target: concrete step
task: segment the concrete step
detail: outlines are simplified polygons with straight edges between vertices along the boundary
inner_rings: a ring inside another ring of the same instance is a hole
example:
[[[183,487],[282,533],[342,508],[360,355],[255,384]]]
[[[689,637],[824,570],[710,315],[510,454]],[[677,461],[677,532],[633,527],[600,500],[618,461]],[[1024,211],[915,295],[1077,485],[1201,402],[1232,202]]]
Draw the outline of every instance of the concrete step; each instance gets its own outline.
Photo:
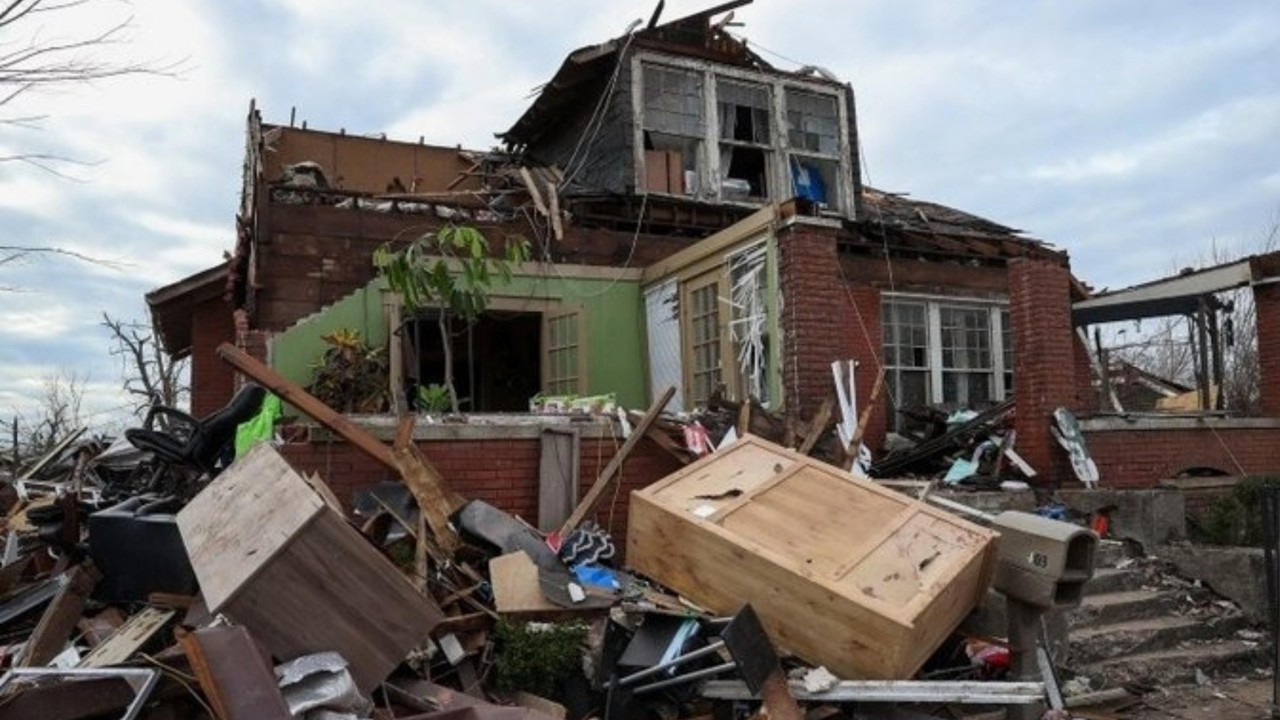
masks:
[[[1178,592],[1146,589],[1136,589],[1085,596],[1080,606],[1070,611],[1067,616],[1067,623],[1074,634],[1076,628],[1094,627],[1132,620],[1157,617],[1170,615],[1178,605],[1180,597]]]
[[[1101,540],[1098,544],[1095,559],[1095,567],[1099,568],[1106,567],[1113,567],[1122,559],[1135,556],[1136,554],[1129,544],[1121,541],[1107,540]]]
[[[1103,660],[1077,669],[1092,679],[1094,687],[1108,687],[1130,683],[1163,686],[1195,682],[1197,669],[1214,679],[1238,676],[1267,665],[1267,650],[1260,644],[1252,644],[1237,639],[1216,642],[1188,644],[1184,646]]]
[[[1086,596],[1143,589],[1144,574],[1139,570],[1134,568],[1123,568],[1103,567],[1095,570],[1094,575],[1085,586],[1084,591]]]
[[[1176,648],[1190,641],[1231,638],[1235,632],[1247,625],[1243,616],[1225,617],[1203,617],[1168,615],[1160,617],[1145,618],[1075,629],[1069,634],[1069,665],[1078,666],[1126,656]]]

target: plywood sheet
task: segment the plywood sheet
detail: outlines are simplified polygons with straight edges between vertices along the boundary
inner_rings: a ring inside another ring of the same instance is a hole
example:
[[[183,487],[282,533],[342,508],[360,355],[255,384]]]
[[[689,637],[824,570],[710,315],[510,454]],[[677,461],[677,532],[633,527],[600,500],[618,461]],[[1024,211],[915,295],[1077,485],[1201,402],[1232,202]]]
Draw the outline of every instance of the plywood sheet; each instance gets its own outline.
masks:
[[[212,612],[219,612],[239,588],[276,555],[305,524],[325,509],[324,501],[303,481],[278,452],[267,443],[261,443],[228,468],[177,514],[177,523],[208,606]]]
[[[490,581],[493,588],[496,611],[502,615],[517,617],[560,612],[560,607],[546,600],[540,587],[538,569],[529,556],[524,551],[516,551],[489,560]]]
[[[677,508],[706,517],[729,506],[782,473],[792,462],[781,448],[767,446],[754,442],[739,442],[723,451],[710,455],[650,487],[655,501],[668,507]]]

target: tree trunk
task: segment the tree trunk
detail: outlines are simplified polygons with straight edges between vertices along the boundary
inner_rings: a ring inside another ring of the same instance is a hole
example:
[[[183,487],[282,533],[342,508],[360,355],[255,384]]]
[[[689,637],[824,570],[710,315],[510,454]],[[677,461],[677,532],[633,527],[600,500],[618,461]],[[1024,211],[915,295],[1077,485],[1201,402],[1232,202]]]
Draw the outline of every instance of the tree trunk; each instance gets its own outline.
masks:
[[[449,395],[452,411],[455,415],[460,412],[453,376],[453,358],[447,313],[445,309],[441,308],[438,313],[438,322],[442,343],[442,348],[444,355],[444,383]]]

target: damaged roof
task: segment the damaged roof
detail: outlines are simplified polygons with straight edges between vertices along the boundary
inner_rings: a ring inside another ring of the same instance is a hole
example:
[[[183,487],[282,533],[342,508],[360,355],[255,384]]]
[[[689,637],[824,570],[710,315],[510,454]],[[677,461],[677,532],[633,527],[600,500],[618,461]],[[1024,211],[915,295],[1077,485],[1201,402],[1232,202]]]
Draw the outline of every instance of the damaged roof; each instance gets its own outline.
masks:
[[[899,193],[891,193],[864,185],[861,195],[862,210],[858,224],[863,241],[874,244],[885,243],[902,250],[932,254],[997,259],[1020,257],[1035,257],[1066,264],[1066,254],[1045,242],[1023,235],[1022,231],[945,205],[911,198]]]
[[[597,96],[620,59],[619,55],[634,47],[707,59],[723,63],[773,72],[781,72],[748,48],[745,40],[738,39],[724,30],[727,19],[713,25],[711,17],[748,4],[753,0],[733,0],[660,25],[656,24],[664,3],[659,4],[647,26],[633,33],[629,32],[600,44],[581,48],[569,54],[551,80],[536,90],[536,99],[510,129],[496,136],[512,148],[532,144],[546,131],[555,126],[568,112],[579,109],[585,100]]]
[[[147,293],[145,297],[151,314],[153,327],[165,351],[176,360],[190,354],[192,341],[192,316],[197,306],[205,302],[226,295],[228,287],[228,264],[224,262]]]

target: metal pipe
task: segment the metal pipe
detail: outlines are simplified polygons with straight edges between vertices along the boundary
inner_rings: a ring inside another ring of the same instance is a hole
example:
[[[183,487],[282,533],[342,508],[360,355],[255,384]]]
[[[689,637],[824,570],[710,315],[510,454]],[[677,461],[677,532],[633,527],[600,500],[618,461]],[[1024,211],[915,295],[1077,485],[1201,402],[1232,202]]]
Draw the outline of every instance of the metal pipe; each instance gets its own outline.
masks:
[[[641,694],[711,676],[717,675],[736,668],[736,663],[732,662],[725,663],[639,687],[634,690],[632,694]]]
[[[679,656],[624,677],[617,681],[618,687],[629,685],[639,680],[660,673],[665,670],[676,666],[688,661],[711,655],[725,646],[724,641],[717,641],[701,648]],[[606,682],[606,687],[612,684]]]

